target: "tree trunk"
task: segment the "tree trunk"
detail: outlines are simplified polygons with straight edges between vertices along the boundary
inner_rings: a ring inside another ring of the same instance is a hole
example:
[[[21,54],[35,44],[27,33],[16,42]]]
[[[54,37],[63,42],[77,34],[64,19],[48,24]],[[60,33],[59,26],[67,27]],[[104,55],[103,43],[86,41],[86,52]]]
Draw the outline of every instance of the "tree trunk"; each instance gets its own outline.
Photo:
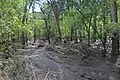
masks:
[[[96,19],[97,15],[95,11],[94,17],[94,21],[93,19],[94,24],[93,29],[93,39],[94,43],[96,40],[96,34],[97,28],[96,23],[97,17]]]
[[[73,27],[71,27],[71,42],[73,39],[73,34],[74,32]]]
[[[76,28],[75,30],[75,43],[79,42],[78,41],[77,30]]]
[[[26,32],[25,38],[25,42],[28,42],[28,36]]]
[[[89,21],[90,21],[88,28],[88,46],[90,46],[90,27],[92,16],[91,16]]]
[[[22,49],[26,48],[25,47],[25,35],[23,30],[22,32]]]
[[[38,35],[39,39],[38,37],[39,41],[41,38],[41,29],[39,29]]]
[[[24,14],[22,20],[22,21],[23,26],[26,20],[27,7],[27,1],[26,1],[24,10]],[[22,31],[22,44],[23,48],[22,46],[23,50],[25,47],[25,34],[23,30]]]
[[[19,43],[20,37],[20,32],[18,28],[17,37]]]
[[[34,28],[34,44],[36,41],[36,28]]]
[[[59,38],[61,42],[62,38],[60,26],[59,18],[60,14],[60,10],[59,10],[57,1],[55,0],[49,0],[51,1],[46,0],[51,4],[51,6],[53,10],[56,21],[58,32]]]
[[[58,31],[60,42],[62,39],[60,26],[59,19],[56,19],[56,20]]]
[[[82,42],[83,41],[82,36],[82,34],[80,30],[79,32],[80,42]]]
[[[114,32],[113,34],[112,41],[112,52],[111,57],[112,61],[115,61],[116,63],[116,59],[118,55],[119,49],[119,37],[117,36],[118,34],[118,32]],[[111,0],[111,21],[115,23],[119,22],[118,21],[117,12],[117,4],[116,0]]]
[[[107,39],[107,34],[104,30],[103,35],[103,45],[104,51],[103,49],[103,54],[104,56],[106,52],[107,53],[106,45]],[[104,15],[106,15],[104,10],[103,13],[103,29],[105,29],[106,20],[106,16]]]
[[[50,31],[47,20],[45,18],[44,22],[45,20],[45,27],[47,31],[46,33],[47,35],[47,39],[50,45]]]

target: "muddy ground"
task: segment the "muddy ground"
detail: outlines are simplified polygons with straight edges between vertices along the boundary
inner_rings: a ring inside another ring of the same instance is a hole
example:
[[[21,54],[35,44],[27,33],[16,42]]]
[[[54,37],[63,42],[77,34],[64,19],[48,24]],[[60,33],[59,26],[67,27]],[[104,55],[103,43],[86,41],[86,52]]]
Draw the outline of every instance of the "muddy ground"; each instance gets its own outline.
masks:
[[[118,74],[115,70],[115,67],[113,63],[109,63],[111,62],[105,57],[100,56],[102,55],[97,55],[101,53],[94,53],[91,55],[92,52],[88,51],[85,53],[86,50],[82,51],[78,50],[74,48],[73,48],[67,52],[67,50],[66,46],[62,47],[64,46],[58,45],[53,47],[53,45],[48,47],[48,45],[42,46],[38,48],[37,47],[36,45],[31,45],[26,48],[28,49],[21,49],[17,50],[17,54],[16,55],[21,57],[21,60],[23,57],[26,61],[27,65],[27,70],[29,74],[28,75],[24,75],[26,76],[26,80],[120,80],[119,72]],[[71,48],[71,46],[68,47]],[[73,51],[76,50],[76,52]],[[93,52],[95,51],[94,49]]]

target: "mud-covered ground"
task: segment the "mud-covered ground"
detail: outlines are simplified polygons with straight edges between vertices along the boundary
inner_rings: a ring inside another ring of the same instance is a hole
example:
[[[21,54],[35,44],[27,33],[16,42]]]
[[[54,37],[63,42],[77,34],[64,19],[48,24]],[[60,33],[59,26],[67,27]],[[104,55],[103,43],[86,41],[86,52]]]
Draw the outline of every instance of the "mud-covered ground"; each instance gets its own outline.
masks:
[[[56,45],[58,46],[52,45],[53,46],[46,45],[38,48],[37,49],[35,45],[33,46],[28,46],[27,49],[20,49],[18,50],[16,55],[20,56],[22,60],[22,58],[26,59],[27,67],[27,69],[29,73],[30,74],[26,75],[26,80],[120,80],[119,73],[116,72],[114,64],[110,63],[106,57],[103,57],[99,54],[101,53],[96,53],[97,51],[94,52],[94,51],[86,49],[80,51],[79,49],[78,51],[78,46],[73,48],[70,46],[66,48],[66,46]],[[68,50],[69,49],[71,50]],[[85,53],[86,52],[88,53]]]

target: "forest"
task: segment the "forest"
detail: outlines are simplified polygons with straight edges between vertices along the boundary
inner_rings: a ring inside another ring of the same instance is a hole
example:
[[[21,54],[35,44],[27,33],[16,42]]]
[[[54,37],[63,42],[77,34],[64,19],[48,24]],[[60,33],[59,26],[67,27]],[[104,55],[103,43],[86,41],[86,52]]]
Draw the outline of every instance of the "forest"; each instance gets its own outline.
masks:
[[[120,35],[120,0],[0,0],[0,80],[120,80],[120,43],[119,39]]]

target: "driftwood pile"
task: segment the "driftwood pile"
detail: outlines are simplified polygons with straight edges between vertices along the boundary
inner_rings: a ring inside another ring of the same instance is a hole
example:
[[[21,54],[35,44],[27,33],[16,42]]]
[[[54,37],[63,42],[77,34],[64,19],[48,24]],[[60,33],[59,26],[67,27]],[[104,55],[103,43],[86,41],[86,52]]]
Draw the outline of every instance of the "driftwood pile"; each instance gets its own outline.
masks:
[[[97,55],[99,51],[98,50],[93,48],[90,46],[89,47],[87,43],[79,43],[75,44],[71,43],[70,44],[56,45],[52,46],[54,45],[46,45],[45,47],[47,51],[53,51],[59,54],[66,55],[74,55],[81,54],[85,56],[91,56],[89,55],[96,56]]]
[[[26,78],[24,77],[26,72],[25,71],[25,66],[26,66],[24,61],[17,58],[10,58],[6,59],[1,59],[0,62],[0,80],[23,80]]]

